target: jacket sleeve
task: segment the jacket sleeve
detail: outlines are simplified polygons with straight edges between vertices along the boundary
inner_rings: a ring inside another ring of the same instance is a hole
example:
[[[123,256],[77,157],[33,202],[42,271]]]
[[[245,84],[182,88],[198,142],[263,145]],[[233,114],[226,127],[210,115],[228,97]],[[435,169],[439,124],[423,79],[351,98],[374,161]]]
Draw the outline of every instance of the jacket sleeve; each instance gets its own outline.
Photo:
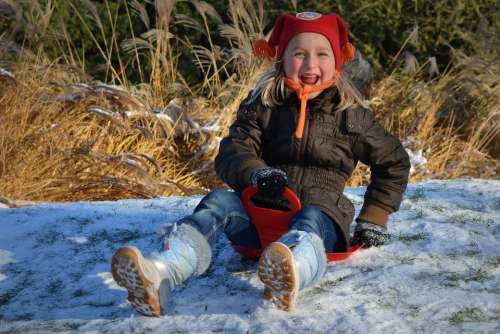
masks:
[[[261,103],[256,103],[246,104],[244,100],[238,110],[236,119],[229,129],[228,135],[221,141],[218,154],[215,159],[215,167],[217,175],[227,184],[232,188],[238,191],[241,191],[250,184],[250,177],[253,169],[266,166],[266,163],[261,159],[262,151],[262,142],[261,138],[262,130],[262,116],[263,109]]]
[[[361,161],[370,167],[371,173],[371,180],[364,197],[364,204],[358,219],[381,225],[385,225],[388,219],[389,214],[398,210],[401,203],[403,194],[407,186],[410,167],[409,157],[399,140],[386,131],[375,119],[371,110],[365,109],[358,109],[358,123],[360,127],[359,135],[354,145],[353,150],[355,159]],[[348,123],[348,127],[353,127],[352,123]]]

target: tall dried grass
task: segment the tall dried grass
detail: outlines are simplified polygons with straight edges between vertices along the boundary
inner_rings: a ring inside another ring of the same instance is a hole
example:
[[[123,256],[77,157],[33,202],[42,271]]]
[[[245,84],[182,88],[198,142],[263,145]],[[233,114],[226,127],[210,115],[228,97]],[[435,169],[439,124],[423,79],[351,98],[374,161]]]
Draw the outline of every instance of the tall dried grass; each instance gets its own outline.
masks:
[[[428,70],[432,72],[432,63],[426,64],[412,73],[404,72],[405,66],[373,85],[370,94],[370,103],[379,121],[393,134],[399,138],[410,153],[419,154],[426,159],[426,163],[419,166],[415,165],[410,176],[411,182],[432,178],[498,178],[499,165],[500,121],[500,60],[486,61],[456,52],[453,67],[443,74],[430,79]],[[365,165],[355,172],[351,181],[351,185],[366,184],[369,176]]]
[[[87,74],[69,35],[60,27],[61,34],[56,39],[61,54],[56,61],[49,59],[40,48],[36,55],[12,44],[6,34],[0,34],[0,66],[8,70],[0,69],[0,195],[12,198],[31,200],[90,200],[200,193],[223,184],[214,175],[212,164],[221,138],[234,118],[236,108],[247,94],[257,76],[267,65],[252,58],[250,41],[262,37],[266,19],[262,2],[229,0],[228,6],[229,24],[223,24],[218,14],[210,4],[200,1],[191,1],[200,19],[174,14],[177,1],[155,1],[155,27],[143,3],[132,0],[127,10],[131,24],[131,15],[138,15],[147,30],[140,34],[119,42],[115,34],[106,35],[106,25],[116,25],[116,13],[109,9],[105,18],[100,17],[90,1],[84,1],[85,10],[74,6],[84,29],[90,32],[90,24],[96,24],[105,42],[98,47],[111,85],[96,82]],[[370,102],[379,120],[413,152],[422,151],[428,164],[416,168],[411,177],[412,181],[429,178],[469,177],[497,177],[498,162],[499,62],[486,63],[476,58],[457,55],[454,65],[443,74],[430,79],[424,67],[412,66],[416,73],[404,73],[402,65],[390,75],[373,85],[370,91]],[[179,72],[177,55],[180,47],[188,47],[193,57],[193,64],[203,73],[199,85],[189,85]],[[40,43],[51,35],[51,1],[42,6],[29,2],[14,9],[34,25],[38,21],[23,14],[27,6],[43,17],[44,30],[40,30]],[[171,28],[174,23],[202,34],[207,42],[204,46],[194,44],[186,37],[172,35]],[[369,177],[366,167],[359,167],[350,181],[351,185],[366,184]],[[226,44],[218,45],[212,37],[209,21],[218,23],[221,35],[227,39]],[[131,85],[127,79],[127,70],[132,67],[140,69],[141,85]],[[127,62],[122,57],[126,52],[132,56]],[[110,61],[120,54],[118,63]]]
[[[85,83],[79,78],[72,75],[67,69],[56,66],[30,68],[23,64],[16,72],[15,78],[3,83],[0,99],[0,180],[2,194],[8,197],[38,200],[107,199],[129,197],[147,197],[180,193],[200,192],[200,183],[192,174],[178,156],[176,139],[204,142],[203,133],[192,128],[194,123],[181,108],[172,103],[155,113],[148,109],[145,104],[121,88],[97,83]],[[181,137],[177,130],[185,127]],[[67,81],[53,80],[65,77]]]

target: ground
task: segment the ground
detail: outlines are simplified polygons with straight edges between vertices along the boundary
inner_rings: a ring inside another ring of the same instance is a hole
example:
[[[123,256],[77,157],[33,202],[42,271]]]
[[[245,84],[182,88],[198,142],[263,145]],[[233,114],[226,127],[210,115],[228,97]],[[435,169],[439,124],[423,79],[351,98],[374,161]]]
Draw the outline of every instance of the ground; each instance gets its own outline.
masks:
[[[204,275],[190,280],[175,290],[165,316],[161,318],[147,318],[137,315],[126,301],[126,292],[115,284],[110,275],[110,259],[116,249],[125,244],[133,244],[148,253],[157,247],[157,232],[164,223],[170,223],[191,212],[201,197],[173,197],[149,200],[129,200],[110,202],[82,202],[58,204],[42,204],[14,209],[0,208],[0,333],[86,332],[91,333],[184,333],[188,332],[269,333],[297,332],[312,333],[374,333],[457,332],[500,333],[500,180],[455,180],[451,181],[430,181],[409,185],[400,211],[392,215],[388,228],[393,237],[388,245],[362,251],[346,261],[331,265],[326,276],[319,284],[300,293],[295,312],[287,313],[277,310],[262,301],[262,286],[256,274],[256,264],[241,260],[224,238],[215,245],[215,258],[212,267]],[[365,188],[346,188],[346,194],[360,211]]]

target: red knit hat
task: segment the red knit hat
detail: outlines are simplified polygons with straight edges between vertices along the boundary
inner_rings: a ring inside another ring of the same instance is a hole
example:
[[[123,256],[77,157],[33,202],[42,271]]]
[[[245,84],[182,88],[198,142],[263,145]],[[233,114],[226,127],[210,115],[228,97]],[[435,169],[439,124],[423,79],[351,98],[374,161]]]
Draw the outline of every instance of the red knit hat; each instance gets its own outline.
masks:
[[[256,41],[253,46],[254,54],[258,57],[271,59],[276,56],[277,60],[281,59],[288,43],[294,36],[300,33],[308,32],[319,33],[326,37],[329,41],[335,56],[336,65],[336,69],[339,73],[342,65],[350,61],[354,56],[354,47],[349,43],[346,24],[338,14],[333,13],[326,15],[313,12],[304,12],[293,15],[282,15],[278,17],[274,25],[269,41],[261,40]]]

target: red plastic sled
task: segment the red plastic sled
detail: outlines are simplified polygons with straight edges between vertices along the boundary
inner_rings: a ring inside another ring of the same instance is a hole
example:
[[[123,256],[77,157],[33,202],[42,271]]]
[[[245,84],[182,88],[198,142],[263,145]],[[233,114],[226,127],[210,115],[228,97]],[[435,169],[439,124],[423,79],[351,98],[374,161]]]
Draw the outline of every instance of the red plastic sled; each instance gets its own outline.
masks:
[[[234,250],[246,257],[254,259],[258,259],[265,248],[271,243],[279,239],[281,235],[287,232],[288,228],[288,221],[295,213],[301,209],[301,205],[300,200],[294,192],[289,188],[285,188],[284,196],[291,204],[293,208],[289,211],[284,211],[259,207],[254,205],[251,199],[253,195],[257,192],[256,186],[250,186],[245,189],[242,194],[242,201],[245,208],[256,227],[261,241],[261,249],[251,248],[233,245]],[[355,245],[348,248],[347,252],[335,253],[327,253],[327,258],[329,262],[346,260],[353,254],[361,250],[362,245]]]

